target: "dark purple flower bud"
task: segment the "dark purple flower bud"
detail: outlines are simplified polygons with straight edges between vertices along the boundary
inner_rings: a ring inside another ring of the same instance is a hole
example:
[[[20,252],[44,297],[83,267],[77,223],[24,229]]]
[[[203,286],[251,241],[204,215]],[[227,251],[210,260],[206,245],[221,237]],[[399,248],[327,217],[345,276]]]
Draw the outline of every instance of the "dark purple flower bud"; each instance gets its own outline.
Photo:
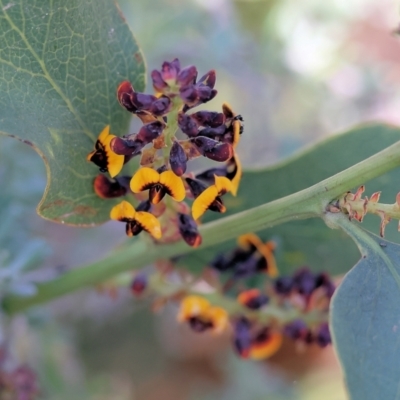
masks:
[[[291,291],[293,289],[293,285],[294,283],[292,278],[287,276],[283,276],[277,278],[274,283],[274,288],[277,293],[283,295],[288,295]]]
[[[126,195],[130,189],[129,190],[130,177],[126,176],[123,176],[112,179],[107,178],[104,174],[100,174],[95,177],[94,183],[94,190],[96,194],[100,197],[105,199],[112,198],[117,198]]]
[[[226,132],[226,127],[225,125],[221,125],[217,127],[207,127],[199,131],[198,135],[208,137],[214,139],[219,139],[219,137],[224,135]]]
[[[300,320],[296,320],[284,326],[283,332],[285,335],[295,340],[304,340],[307,335],[308,331],[309,331],[307,326],[304,321]]]
[[[269,300],[269,297],[263,294],[260,295],[260,296],[250,299],[246,305],[248,308],[256,310],[262,307],[267,304],[268,304]]]
[[[140,141],[145,144],[147,144],[151,142],[155,139],[160,136],[165,126],[166,125],[159,121],[155,121],[150,123],[149,124],[143,125],[136,136],[136,138]]]
[[[168,113],[172,107],[172,103],[169,97],[165,96],[161,96],[161,97],[152,102],[151,106],[149,107],[147,111],[148,111],[155,116],[162,116]]]
[[[149,94],[134,92],[132,92],[131,97],[133,105],[138,109],[136,110],[144,110],[148,111],[153,103],[158,99],[154,96]]]
[[[235,263],[234,268],[234,278],[236,279],[240,279],[247,278],[255,274],[259,271],[258,264],[260,258],[254,257],[255,256],[251,256],[244,260],[245,261]]]
[[[184,87],[180,89],[180,96],[184,102],[184,103],[190,107],[194,107],[195,105],[199,104],[198,99],[199,101],[199,96],[198,94],[197,87],[193,85],[189,85]]]
[[[220,168],[215,167],[217,168],[212,168],[202,172],[196,175],[196,178],[204,181],[208,183],[213,184],[215,180],[214,175],[221,176],[227,176],[227,171],[226,167],[218,167]]]
[[[315,340],[317,344],[321,347],[325,347],[330,344],[332,342],[328,323],[323,323],[319,327],[315,336]]]
[[[233,150],[232,146],[228,143],[222,143],[212,139],[203,136],[199,136],[192,139],[191,140],[195,145],[200,153],[204,156],[212,160],[221,162],[226,161],[233,156]]]
[[[152,205],[150,201],[149,200],[145,200],[145,201],[140,202],[138,206],[136,207],[136,211],[141,211],[150,212]]]
[[[206,111],[200,111],[190,115],[190,117],[196,121],[199,126],[201,126],[215,128],[225,123],[225,115],[222,113]]]
[[[216,81],[216,74],[215,70],[211,70],[208,72],[203,76],[199,79],[198,84],[201,84],[206,86],[212,89],[214,88]]]
[[[195,248],[199,246],[202,242],[202,238],[198,231],[198,228],[196,223],[192,217],[186,214],[178,213],[178,224],[180,233],[182,237],[188,245]]]
[[[315,275],[306,267],[305,267],[297,271],[293,277],[294,283],[294,288],[298,290],[299,293],[308,296],[315,290],[316,284]]]
[[[188,66],[181,70],[176,80],[176,84],[177,83],[179,87],[187,87],[186,86],[195,84],[197,76],[197,70],[195,66]]]
[[[251,325],[248,319],[242,317],[235,323],[234,328],[234,347],[238,353],[242,358],[248,358],[249,354],[252,344],[251,331]]]
[[[231,263],[229,258],[222,254],[218,254],[210,264],[210,267],[220,272],[224,272],[228,270],[232,267],[232,263]]]
[[[138,273],[134,278],[131,283],[131,284],[130,288],[132,293],[136,296],[141,295],[145,290],[147,286],[147,276],[142,273]]]
[[[162,78],[165,82],[166,81],[176,80],[178,75],[180,71],[180,64],[179,59],[175,58],[172,62],[168,62],[166,61],[162,64],[161,71]]]
[[[194,198],[197,198],[207,187],[206,185],[199,181],[195,179],[189,178],[187,178],[185,179]]]
[[[184,133],[190,137],[194,137],[197,136],[198,132],[198,127],[196,123],[189,115],[181,113],[179,113],[178,116],[178,124],[183,133]]]
[[[131,156],[135,156],[139,154],[142,149],[147,143],[143,143],[142,141],[135,139],[133,140],[129,139],[125,139],[121,137],[116,137],[111,140],[110,145],[111,150],[115,153],[119,155]]]
[[[157,70],[153,70],[151,73],[152,83],[153,81],[153,86],[156,92],[164,93],[168,88],[168,87],[167,83],[163,80],[161,73]]]
[[[217,94],[218,93],[217,90],[213,89],[211,89],[207,86],[199,86],[197,90],[198,104],[205,103],[213,99]]]
[[[132,95],[134,94],[134,90],[130,82],[128,81],[124,81],[118,86],[117,93],[117,97],[120,104],[130,112],[132,113],[136,113],[137,109],[137,107],[133,104],[132,99]]]
[[[331,280],[328,274],[324,272],[321,273],[316,275],[315,280],[315,287],[317,288],[322,286],[325,290],[327,297],[331,298],[336,288],[334,284]]]
[[[181,145],[180,145],[178,141],[174,141],[170,151],[170,155],[169,160],[172,171],[178,176],[182,176],[185,172],[187,167],[187,157],[185,152]]]

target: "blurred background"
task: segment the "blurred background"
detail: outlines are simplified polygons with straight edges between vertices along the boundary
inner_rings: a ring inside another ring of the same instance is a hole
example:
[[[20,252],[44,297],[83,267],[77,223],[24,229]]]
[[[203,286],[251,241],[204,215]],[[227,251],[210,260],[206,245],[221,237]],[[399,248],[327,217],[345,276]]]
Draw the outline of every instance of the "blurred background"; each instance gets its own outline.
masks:
[[[227,101],[245,119],[245,132],[238,151],[246,168],[270,165],[319,140],[363,122],[378,120],[394,124],[400,124],[400,68],[400,44],[394,32],[399,25],[398,4],[395,0],[333,0],[326,2],[316,0],[120,0],[119,4],[143,51],[150,71],[178,56],[182,65],[195,64],[201,74],[216,68],[218,96],[206,108],[219,110],[222,101]],[[134,300],[127,290],[120,290],[116,299],[92,290],[74,294],[9,321],[0,320],[0,342],[6,343],[13,363],[30,365],[38,374],[42,398],[56,400],[156,400],[221,400],[347,399],[338,364],[331,348],[323,350],[311,347],[298,352],[289,342],[270,360],[258,363],[240,360],[231,352],[229,338],[195,334],[175,322],[176,309],[171,305],[155,316],[147,303]],[[61,226],[41,219],[34,213],[46,184],[45,170],[41,159],[29,147],[5,137],[0,137],[0,221],[0,292],[29,293],[35,288],[21,274],[31,270],[35,279],[55,277],[67,270],[99,258],[108,250],[124,240],[124,233],[113,223],[88,230]]]

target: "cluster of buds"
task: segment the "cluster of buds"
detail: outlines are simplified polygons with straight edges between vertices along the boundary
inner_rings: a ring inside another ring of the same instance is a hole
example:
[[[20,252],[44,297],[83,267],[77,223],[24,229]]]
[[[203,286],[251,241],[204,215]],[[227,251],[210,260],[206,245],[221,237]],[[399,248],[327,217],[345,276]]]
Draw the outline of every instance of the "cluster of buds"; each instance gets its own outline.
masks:
[[[335,290],[335,285],[326,272],[313,273],[308,267],[301,267],[289,276],[277,276],[277,270],[273,251],[274,247],[271,241],[265,243],[253,233],[239,237],[237,247],[229,253],[218,256],[204,271],[202,285],[197,286],[198,282],[189,276],[182,277],[181,284],[177,283],[177,273],[170,265],[161,272],[150,276],[139,272],[131,282],[131,290],[135,297],[155,296],[155,304],[164,305],[169,301],[180,302],[177,320],[188,325],[190,329],[196,332],[209,332],[213,334],[230,333],[234,350],[241,358],[258,359],[268,358],[279,350],[285,337],[292,339],[300,346],[315,344],[323,348],[332,342],[327,321],[330,301]],[[261,273],[266,279],[260,288],[247,288],[243,279]],[[220,279],[214,278],[226,273],[230,274],[230,280],[239,283],[235,286],[221,286]],[[204,293],[198,290],[204,286],[204,281],[208,284]],[[171,272],[174,276],[170,281]]]
[[[201,237],[197,229],[198,221],[206,211],[225,212],[222,196],[228,192],[236,196],[242,172],[241,165],[235,150],[243,129],[242,117],[234,113],[228,104],[223,104],[222,112],[206,111],[190,112],[193,108],[209,101],[215,97],[217,93],[215,89],[216,75],[213,69],[197,80],[197,70],[194,65],[181,69],[179,60],[175,59],[171,62],[164,62],[161,69],[152,71],[151,75],[155,94],[137,93],[128,81],[121,82],[117,90],[117,97],[120,104],[129,112],[140,118],[143,125],[138,132],[119,137],[111,134],[107,125],[97,139],[94,149],[86,158],[97,165],[103,173],[109,172],[110,178],[100,173],[94,181],[94,189],[97,195],[103,198],[115,198],[130,195],[134,205],[124,200],[111,210],[110,218],[125,223],[127,236],[135,236],[144,229],[155,239],[165,242],[171,242],[182,238],[191,246],[195,247],[201,244]],[[223,164],[198,173],[187,172],[188,161],[201,156]],[[133,176],[117,176],[128,161],[140,155],[140,167]],[[179,139],[175,136],[180,130],[186,139]],[[193,199],[191,207],[184,202],[185,198]]]
[[[384,238],[385,229],[386,225],[393,219],[399,220],[398,229],[400,232],[400,192],[396,195],[396,200],[394,204],[387,204],[379,203],[381,192],[375,192],[368,198],[366,195],[363,199],[362,196],[365,190],[365,186],[360,186],[355,193],[348,192],[336,201],[328,206],[328,211],[333,212],[342,212],[347,214],[350,220],[354,219],[361,222],[367,213],[375,214],[379,216],[381,220],[380,227],[380,236]]]
[[[29,367],[25,365],[21,365],[14,368],[6,368],[6,352],[4,348],[0,346],[0,399],[32,400],[39,399],[40,393],[37,377],[33,370]]]

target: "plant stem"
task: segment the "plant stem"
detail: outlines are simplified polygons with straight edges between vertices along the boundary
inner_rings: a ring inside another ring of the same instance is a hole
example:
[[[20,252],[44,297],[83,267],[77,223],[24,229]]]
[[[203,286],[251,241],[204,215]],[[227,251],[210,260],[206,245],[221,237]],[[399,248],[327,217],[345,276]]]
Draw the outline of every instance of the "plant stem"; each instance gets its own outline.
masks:
[[[384,150],[353,166],[329,178],[301,191],[271,202],[201,226],[200,231],[203,237],[202,249],[234,238],[245,233],[258,231],[287,221],[322,216],[326,213],[326,208],[329,203],[347,191],[400,166],[400,141]],[[11,314],[19,312],[31,306],[43,303],[82,288],[100,283],[122,272],[135,269],[139,269],[159,259],[165,259],[197,251],[189,247],[182,241],[165,245],[153,245],[137,240],[130,245],[114,251],[101,260],[66,273],[57,279],[38,285],[38,292],[32,297],[6,296],[3,301],[4,309]]]

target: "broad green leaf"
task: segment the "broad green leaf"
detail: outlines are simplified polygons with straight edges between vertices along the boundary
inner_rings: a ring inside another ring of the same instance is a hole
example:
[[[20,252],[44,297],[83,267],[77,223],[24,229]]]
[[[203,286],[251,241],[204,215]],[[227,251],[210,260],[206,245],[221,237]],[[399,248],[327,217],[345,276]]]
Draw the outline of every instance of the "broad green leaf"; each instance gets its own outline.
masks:
[[[99,199],[93,191],[92,182],[98,171],[97,167],[86,161],[86,156],[93,148],[96,138],[105,125],[110,124],[112,133],[125,134],[131,114],[120,107],[115,96],[117,85],[123,80],[129,79],[138,91],[144,90],[144,64],[143,57],[128,27],[114,2],[110,0],[18,0],[9,2],[0,1],[0,133],[20,139],[34,148],[44,160],[47,171],[47,186],[37,212],[44,218],[63,223],[86,226],[106,221],[113,202]]]
[[[228,215],[257,206],[307,188],[367,158],[392,144],[400,139],[400,129],[382,124],[360,126],[341,135],[333,136],[292,158],[276,166],[260,170],[245,171],[237,197],[223,197],[229,211],[222,216]],[[298,266],[308,264],[313,270],[328,270],[331,274],[345,273],[356,262],[358,255],[356,248],[342,231],[328,229],[320,219],[309,219],[284,224],[258,233],[263,239],[275,239],[279,245],[277,253],[278,265],[281,273],[288,273]],[[381,202],[394,203],[396,193],[400,190],[398,175],[398,171],[393,171],[366,184],[367,194],[371,194],[375,191],[382,191]],[[220,245],[203,250],[201,249],[181,259],[179,263],[193,270],[201,270],[219,252],[232,248],[234,242],[229,242],[224,246]],[[372,231],[379,232],[379,218],[367,216],[364,225]],[[395,225],[387,227],[387,237],[400,242],[400,236]],[[206,221],[221,216],[208,211]],[[247,140],[244,132],[242,140]]]
[[[344,229],[356,242],[360,249],[362,257],[352,270],[345,276],[334,297],[331,310],[331,327],[338,356],[344,371],[347,387],[352,400],[400,399],[400,245],[392,243],[360,228],[357,223],[348,221],[344,216],[337,215],[329,218],[331,222],[336,223]]]

